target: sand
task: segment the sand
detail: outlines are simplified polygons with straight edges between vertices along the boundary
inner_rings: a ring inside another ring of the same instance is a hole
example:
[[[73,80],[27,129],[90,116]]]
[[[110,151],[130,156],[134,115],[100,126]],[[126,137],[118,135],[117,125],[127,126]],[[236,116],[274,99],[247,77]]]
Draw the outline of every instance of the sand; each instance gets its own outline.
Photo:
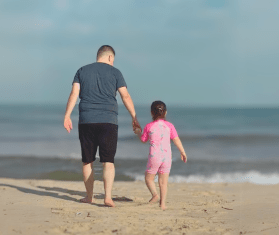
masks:
[[[116,204],[116,208],[103,207],[103,185],[101,181],[96,181],[94,190],[95,204],[87,204],[79,203],[78,200],[85,195],[83,182],[44,180],[24,180],[0,178],[0,234],[26,234],[30,235],[51,234],[160,234],[227,234],[279,234],[279,185],[270,185],[266,186],[249,184],[202,184],[170,183],[167,201],[168,210],[162,211],[157,204],[150,205],[146,202],[151,198],[143,181],[132,182],[114,182],[113,195]]]

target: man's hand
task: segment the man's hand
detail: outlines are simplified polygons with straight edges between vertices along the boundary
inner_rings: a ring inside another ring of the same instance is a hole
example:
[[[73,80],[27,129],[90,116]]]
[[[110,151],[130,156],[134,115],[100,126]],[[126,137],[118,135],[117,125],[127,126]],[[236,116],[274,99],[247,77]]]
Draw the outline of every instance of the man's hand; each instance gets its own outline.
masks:
[[[64,120],[64,127],[68,132],[69,134],[70,132],[73,128],[71,118],[69,117],[65,117]]]
[[[181,159],[185,164],[187,161],[187,156],[185,152],[183,153],[181,153]]]

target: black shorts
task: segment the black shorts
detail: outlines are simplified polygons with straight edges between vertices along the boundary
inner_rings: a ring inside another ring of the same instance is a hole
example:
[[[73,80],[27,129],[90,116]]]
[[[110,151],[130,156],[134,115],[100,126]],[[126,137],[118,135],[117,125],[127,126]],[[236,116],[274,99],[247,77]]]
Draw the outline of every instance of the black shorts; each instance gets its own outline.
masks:
[[[114,158],[116,153],[118,134],[118,125],[113,124],[109,123],[90,123],[86,124],[80,124],[78,125],[82,156],[82,163],[90,163],[96,160],[96,156],[97,148],[99,147],[100,162],[109,162],[114,163]]]

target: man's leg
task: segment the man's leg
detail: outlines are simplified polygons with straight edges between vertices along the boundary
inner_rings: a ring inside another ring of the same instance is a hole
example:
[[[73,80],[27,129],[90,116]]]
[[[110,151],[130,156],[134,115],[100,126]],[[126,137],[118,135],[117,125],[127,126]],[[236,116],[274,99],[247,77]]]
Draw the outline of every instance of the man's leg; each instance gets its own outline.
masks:
[[[80,200],[81,202],[88,203],[92,203],[93,199],[93,193],[94,175],[93,166],[93,162],[91,163],[83,163],[83,178],[87,194],[88,195],[84,198]]]
[[[93,194],[93,186],[94,180],[93,163],[96,159],[95,156],[97,151],[98,145],[98,143],[96,139],[98,134],[97,127],[95,123],[92,123],[88,124],[79,124],[78,129],[79,127],[79,137],[81,146],[83,167],[82,166],[83,174],[83,178],[87,194],[87,196],[79,201],[86,203],[90,203],[92,202]]]
[[[105,195],[104,204],[111,207],[115,207],[115,205],[112,199],[112,188],[115,176],[115,170],[114,163],[109,162],[105,162],[104,164],[103,162],[103,176]]]
[[[103,164],[103,176],[105,195],[104,201],[105,205],[112,207],[116,207],[112,199],[112,188],[115,176],[115,172],[114,159],[116,152],[117,144],[118,130],[118,126],[114,124],[107,123],[103,123],[100,127],[101,131],[98,139],[99,147],[99,152],[100,160]]]

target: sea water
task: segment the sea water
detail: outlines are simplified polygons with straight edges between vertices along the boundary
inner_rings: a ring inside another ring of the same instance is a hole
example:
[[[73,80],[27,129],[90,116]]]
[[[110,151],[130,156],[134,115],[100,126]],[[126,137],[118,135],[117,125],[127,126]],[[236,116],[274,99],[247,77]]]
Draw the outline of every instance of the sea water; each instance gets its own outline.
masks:
[[[242,107],[212,108],[201,108],[182,106],[168,106],[167,120],[173,123],[182,141],[188,157],[188,163],[184,164],[180,159],[180,154],[172,143],[173,162],[169,181],[176,182],[211,183],[222,182],[250,182],[258,184],[279,184],[279,108],[263,108],[259,107],[249,108]],[[65,105],[39,104],[35,105],[0,105],[0,177],[27,177],[57,171],[64,172],[68,171],[80,174],[81,167],[80,163],[81,153],[78,135],[78,107],[76,106],[72,114],[73,128],[70,134],[64,129],[63,124]],[[116,168],[116,179],[123,180],[143,180],[149,148],[149,144],[142,144],[133,133],[130,115],[123,105],[119,105],[119,135],[118,146],[115,160]],[[135,105],[138,119],[142,127],[151,122],[150,105]],[[96,174],[101,174],[101,165],[96,163]]]

